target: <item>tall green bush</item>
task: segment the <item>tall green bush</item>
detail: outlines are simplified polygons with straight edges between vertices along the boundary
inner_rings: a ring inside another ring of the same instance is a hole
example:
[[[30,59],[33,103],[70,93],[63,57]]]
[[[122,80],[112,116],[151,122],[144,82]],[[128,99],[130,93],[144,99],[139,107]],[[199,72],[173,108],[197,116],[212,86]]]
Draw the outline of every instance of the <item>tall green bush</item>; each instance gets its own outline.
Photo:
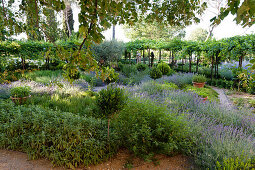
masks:
[[[161,70],[156,67],[153,67],[150,72],[150,77],[155,80],[161,78],[162,76],[162,72],[160,71]]]
[[[162,73],[162,75],[168,75],[170,73],[171,69],[169,65],[163,62],[162,62],[158,64],[157,67]]]

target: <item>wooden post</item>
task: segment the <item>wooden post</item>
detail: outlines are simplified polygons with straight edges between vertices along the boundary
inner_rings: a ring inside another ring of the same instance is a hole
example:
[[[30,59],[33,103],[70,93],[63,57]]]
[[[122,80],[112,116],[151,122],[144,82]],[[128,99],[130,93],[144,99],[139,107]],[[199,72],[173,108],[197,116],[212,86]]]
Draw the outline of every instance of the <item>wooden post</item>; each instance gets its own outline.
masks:
[[[150,49],[148,49],[148,64],[150,67]]]
[[[191,63],[192,57],[190,53],[189,58],[189,72],[191,72]]]

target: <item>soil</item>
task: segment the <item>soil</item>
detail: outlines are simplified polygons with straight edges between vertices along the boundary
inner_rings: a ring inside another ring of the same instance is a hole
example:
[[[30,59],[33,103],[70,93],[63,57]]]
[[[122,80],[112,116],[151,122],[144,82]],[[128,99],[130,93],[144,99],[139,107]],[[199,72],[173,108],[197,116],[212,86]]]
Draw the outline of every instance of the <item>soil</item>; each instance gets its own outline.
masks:
[[[91,166],[84,168],[77,168],[77,170],[111,170],[128,169],[128,168],[136,170],[147,170],[145,169],[154,170],[176,170],[195,169],[193,162],[188,157],[181,155],[170,157],[163,155],[157,155],[154,162],[146,162],[138,158],[133,158],[126,150],[122,150],[115,156],[109,160],[100,164]],[[50,161],[45,159],[35,160],[28,160],[28,156],[24,153],[16,151],[0,150],[0,170],[63,170],[67,168],[61,167],[53,167]]]

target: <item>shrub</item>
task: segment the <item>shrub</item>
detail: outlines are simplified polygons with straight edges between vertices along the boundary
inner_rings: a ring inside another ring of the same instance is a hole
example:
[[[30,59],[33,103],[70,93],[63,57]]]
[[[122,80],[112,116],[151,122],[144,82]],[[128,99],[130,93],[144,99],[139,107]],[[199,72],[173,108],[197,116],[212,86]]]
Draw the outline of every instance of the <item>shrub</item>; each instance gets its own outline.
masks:
[[[93,51],[95,52],[96,58],[98,61],[102,60],[105,62],[102,64],[107,65],[111,62],[114,62],[121,58],[124,51],[125,46],[123,45],[126,45],[122,42],[117,41],[113,40],[114,41],[105,41],[99,44],[95,44],[92,48]]]
[[[105,85],[103,81],[99,78],[97,78],[95,74],[91,73],[82,73],[81,75],[81,79],[83,79],[87,82],[92,86],[101,86]]]
[[[162,75],[168,75],[170,73],[171,69],[169,65],[163,62],[159,63],[157,67],[162,73]]]
[[[136,66],[136,67],[138,71],[142,71],[147,70],[145,69],[149,67],[145,64],[138,63]]]
[[[135,65],[132,65],[126,64],[122,67],[124,68],[121,70],[124,76],[125,75],[127,77],[131,77],[133,75],[137,74],[137,69]]]
[[[206,82],[206,77],[204,75],[200,75],[196,74],[198,75],[194,75],[192,79],[193,82],[201,83]]]
[[[221,164],[218,160],[217,164],[216,162],[217,170],[229,170],[246,169],[250,169],[254,168],[254,164],[251,159],[246,160],[248,161],[243,161],[247,158],[241,157],[242,158],[236,157],[238,158],[224,158],[222,163]]]
[[[251,106],[252,107],[254,107],[255,109],[255,99],[251,99],[250,98],[249,103]]]
[[[30,87],[26,86],[24,87],[17,87],[11,88],[11,96],[14,97],[18,97],[16,98],[22,97],[26,97],[30,95],[31,91]]]
[[[87,166],[91,164],[96,164],[108,158],[117,151],[119,145],[117,136],[114,135],[114,131],[110,131],[111,141],[107,141],[107,122],[103,120],[78,116],[71,113],[48,110],[35,106],[23,107],[25,106],[19,106],[15,107],[12,103],[0,101],[0,148],[5,148],[22,151],[28,154],[30,159],[45,158],[52,160],[53,164],[58,166],[63,165],[67,167],[72,168],[82,165]]]
[[[153,67],[150,72],[150,77],[155,80],[162,77],[162,73],[157,67]]]
[[[125,104],[126,100],[126,96],[123,89],[117,87],[113,84],[111,84],[107,86],[107,89],[102,89],[98,94],[96,97],[96,103],[100,111],[100,117],[108,117],[120,110],[122,109]]]
[[[161,107],[155,104],[149,100],[144,100],[140,98],[130,100],[114,121],[114,126],[118,134],[122,139],[121,144],[137,155],[145,158],[151,157],[154,153],[158,153],[170,155],[174,153],[182,151],[186,148],[191,144],[188,138],[188,134],[185,127],[185,123],[182,121],[181,117],[175,116],[168,114],[165,107]]]
[[[221,78],[228,80],[232,80],[234,77],[232,71],[229,69],[221,69],[219,72]]]

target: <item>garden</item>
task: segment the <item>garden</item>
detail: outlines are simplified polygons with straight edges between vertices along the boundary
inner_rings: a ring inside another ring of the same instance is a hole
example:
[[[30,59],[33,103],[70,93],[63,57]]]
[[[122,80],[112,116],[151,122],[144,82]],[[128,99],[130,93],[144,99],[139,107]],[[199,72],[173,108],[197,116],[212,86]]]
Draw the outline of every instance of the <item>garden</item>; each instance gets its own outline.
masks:
[[[255,169],[255,34],[237,36],[216,40],[212,38],[206,41],[196,41],[186,40],[176,37],[170,40],[140,38],[125,43],[116,40],[104,41],[101,32],[117,20],[132,23],[132,18],[127,18],[128,14],[134,17],[140,13],[134,8],[141,5],[145,10],[159,11],[163,14],[167,8],[173,8],[171,3],[160,7],[147,1],[131,2],[110,1],[111,5],[107,6],[104,1],[79,1],[81,12],[79,20],[80,24],[79,32],[70,32],[70,25],[66,22],[66,30],[50,29],[55,27],[46,19],[69,6],[62,1],[37,2],[34,6],[27,6],[25,2],[19,5],[24,14],[31,17],[26,24],[14,19],[15,13],[11,7],[13,1],[0,2],[0,17],[4,22],[1,26],[0,57],[0,152],[15,151],[26,153],[29,160],[45,159],[51,161],[53,166],[73,169],[101,165],[117,157],[121,152],[129,155],[121,166],[127,169],[140,168],[134,160],[138,158],[143,162],[153,163],[153,168],[160,167],[160,157],[189,159],[190,163],[182,169]],[[195,11],[203,8],[203,4],[187,1],[186,8],[180,9],[174,12],[187,13],[189,17],[175,19],[167,18],[170,25],[196,20]],[[23,31],[27,32],[28,40],[15,40],[10,36]],[[45,17],[39,18],[38,10],[42,10]],[[154,13],[147,17],[159,19]],[[224,11],[221,17],[226,17]],[[127,15],[118,14],[118,11]],[[107,14],[109,18],[103,19]],[[57,36],[56,30],[60,31]]]

